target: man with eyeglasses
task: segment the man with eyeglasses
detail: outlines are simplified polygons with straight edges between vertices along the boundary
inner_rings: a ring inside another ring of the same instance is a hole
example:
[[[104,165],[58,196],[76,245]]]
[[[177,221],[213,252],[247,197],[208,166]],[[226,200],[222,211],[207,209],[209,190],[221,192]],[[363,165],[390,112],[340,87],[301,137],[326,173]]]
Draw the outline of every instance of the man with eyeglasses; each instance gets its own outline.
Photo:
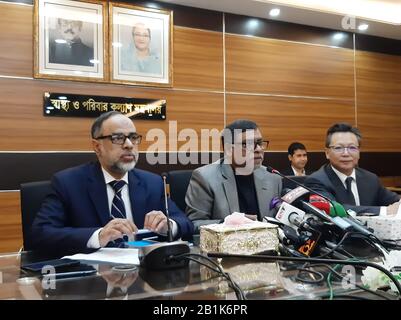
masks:
[[[194,170],[190,181],[185,200],[187,205],[186,212],[190,220],[194,223],[195,233],[199,233],[199,226],[222,222],[225,217],[235,212],[241,212],[253,220],[261,220],[265,216],[271,216],[275,215],[275,209],[270,209],[271,199],[280,196],[282,185],[281,178],[266,171],[266,167],[262,166],[264,151],[268,145],[268,141],[263,140],[261,132],[255,122],[241,119],[230,124],[223,130],[222,143],[225,157],[216,162]]]
[[[155,75],[159,75],[162,73],[161,66],[161,61],[160,57],[151,46],[151,41],[152,37],[150,28],[146,27],[143,23],[137,23],[132,28],[132,36],[133,42],[128,45],[123,43],[121,58],[121,70],[127,72],[152,74]]]
[[[392,216],[397,213],[400,202],[400,196],[383,187],[378,177],[374,174],[357,166],[360,156],[361,133],[357,128],[345,123],[337,123],[328,129],[326,137],[326,157],[330,163],[325,165],[306,179],[305,184],[311,188],[344,205],[345,209],[351,209],[358,214],[387,215]]]
[[[34,221],[32,229],[34,249],[63,254],[81,252],[107,246],[119,246],[123,237],[131,239],[138,229],[144,228],[165,236],[168,228],[167,220],[165,215],[164,190],[161,177],[155,174],[134,168],[138,159],[138,147],[142,137],[136,132],[136,128],[131,119],[117,111],[112,111],[103,114],[94,121],[91,131],[93,148],[98,158],[97,162],[85,164],[56,173],[52,179],[53,192],[45,200]],[[193,232],[193,225],[183,212],[179,210],[169,198],[169,212],[172,222],[172,230],[174,238],[189,237]]]

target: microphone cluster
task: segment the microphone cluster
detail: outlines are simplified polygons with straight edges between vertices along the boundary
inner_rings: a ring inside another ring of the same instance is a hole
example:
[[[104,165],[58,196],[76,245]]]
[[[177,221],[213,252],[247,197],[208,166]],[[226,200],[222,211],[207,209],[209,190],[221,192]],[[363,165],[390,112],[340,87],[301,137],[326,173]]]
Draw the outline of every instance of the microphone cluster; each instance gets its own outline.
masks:
[[[292,190],[284,190],[285,194],[280,198],[275,198],[271,203],[271,207],[279,208],[275,217],[278,224],[280,224],[282,229],[279,233],[279,238],[284,245],[292,245],[296,251],[306,256],[311,256],[321,251],[316,249],[329,246],[327,244],[337,243],[349,232],[357,232],[369,236],[373,235],[370,231],[358,221],[348,214],[344,207],[340,204],[298,182],[282,174],[271,167],[267,166],[268,171],[292,182],[298,186]]]

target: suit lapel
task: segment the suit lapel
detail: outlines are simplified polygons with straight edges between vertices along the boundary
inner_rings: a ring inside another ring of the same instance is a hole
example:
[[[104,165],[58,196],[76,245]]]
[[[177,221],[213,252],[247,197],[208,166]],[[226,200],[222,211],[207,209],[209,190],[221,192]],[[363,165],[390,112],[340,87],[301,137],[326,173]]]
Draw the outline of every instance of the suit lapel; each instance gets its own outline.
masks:
[[[237,193],[236,183],[233,171],[230,166],[231,165],[222,163],[220,166],[221,166],[221,172],[224,179],[223,183],[223,188],[230,213],[230,214],[234,212],[239,212],[239,203]]]
[[[269,199],[271,199],[273,194],[273,192],[271,188],[267,182],[265,178],[265,170],[261,168],[258,168],[258,169],[254,171],[254,179],[257,198],[258,201],[259,211],[261,213],[262,217],[268,215],[270,209],[269,208],[270,202],[269,204]]]
[[[146,207],[146,199],[145,197],[146,193],[143,185],[140,180],[135,173],[135,169],[130,171],[129,172],[128,177],[129,185],[128,183],[129,189],[130,199],[134,224],[139,228],[143,228],[144,224],[144,219],[146,212],[144,212]]]
[[[95,163],[91,164],[88,177],[88,190],[90,198],[96,209],[96,212],[99,218],[102,225],[106,225],[110,220],[110,216],[106,186],[103,174],[101,169],[100,162]]]
[[[329,179],[333,185],[334,186],[333,191],[335,192],[336,196],[338,202],[346,203],[350,203],[350,199],[348,197],[347,192],[343,184],[340,179],[337,175],[333,170],[329,164],[325,168],[326,174],[328,175]]]

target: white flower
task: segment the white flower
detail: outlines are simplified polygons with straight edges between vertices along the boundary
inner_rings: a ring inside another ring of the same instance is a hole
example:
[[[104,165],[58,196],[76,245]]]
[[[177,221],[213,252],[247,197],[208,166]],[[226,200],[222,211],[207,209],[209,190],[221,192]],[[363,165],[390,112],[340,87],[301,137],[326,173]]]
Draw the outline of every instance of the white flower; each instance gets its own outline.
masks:
[[[390,280],[386,274],[379,270],[371,267],[367,267],[366,269],[362,271],[363,275],[361,278],[363,285],[364,285],[373,290],[375,290],[381,287],[388,286],[390,285],[391,290],[395,292],[399,292],[398,291],[394,283]],[[381,266],[390,271],[395,266],[401,267],[401,251],[393,250],[388,253],[384,253],[383,262],[377,264]],[[392,273],[398,281],[401,279],[401,274],[393,271]]]

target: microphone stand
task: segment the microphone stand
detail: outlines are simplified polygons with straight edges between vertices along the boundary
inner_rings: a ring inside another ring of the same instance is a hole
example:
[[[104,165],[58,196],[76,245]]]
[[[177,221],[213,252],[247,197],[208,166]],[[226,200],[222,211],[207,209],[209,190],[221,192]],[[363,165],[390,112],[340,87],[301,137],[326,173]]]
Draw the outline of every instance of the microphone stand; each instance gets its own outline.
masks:
[[[166,177],[167,179],[166,173],[163,173],[162,176],[163,180],[164,194],[165,205],[166,215],[168,222],[167,226],[168,230],[167,229],[168,242],[172,242],[173,240],[171,227],[171,223],[169,214],[169,210],[167,196],[167,188]]]
[[[157,270],[161,270],[185,267],[189,264],[189,259],[174,259],[175,256],[186,254],[190,252],[189,246],[188,242],[180,240],[178,241],[173,241],[171,226],[171,221],[169,213],[167,194],[167,187],[166,182],[167,174],[163,172],[162,176],[164,189],[165,207],[167,222],[167,242],[161,242],[142,247],[139,256],[141,266],[150,269]]]

